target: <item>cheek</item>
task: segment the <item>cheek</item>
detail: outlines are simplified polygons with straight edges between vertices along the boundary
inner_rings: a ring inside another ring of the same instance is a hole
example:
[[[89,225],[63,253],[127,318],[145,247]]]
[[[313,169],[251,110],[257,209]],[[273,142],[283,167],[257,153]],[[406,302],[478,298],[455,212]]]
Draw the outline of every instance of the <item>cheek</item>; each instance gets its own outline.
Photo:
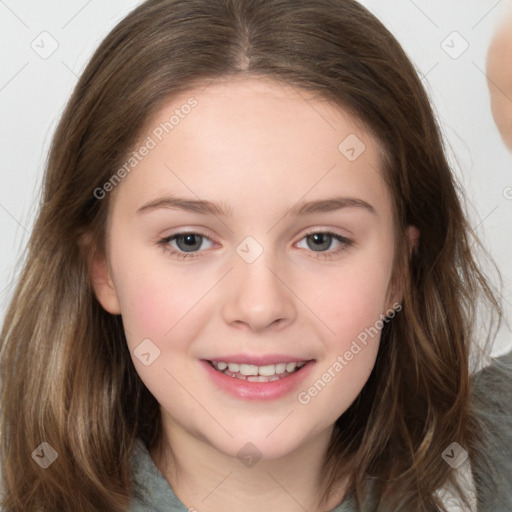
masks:
[[[324,337],[325,356],[321,360],[314,378],[303,388],[297,397],[299,403],[304,405],[303,414],[317,416],[321,425],[335,421],[350,405],[356,398],[366,383],[374,367],[379,347],[380,337],[383,324],[381,315],[386,315],[386,298],[389,276],[386,265],[376,262],[350,266],[350,271],[340,273],[337,282],[331,284],[325,294],[318,294],[314,303],[320,313],[322,322],[329,327],[330,334]]]
[[[120,300],[122,317],[130,348],[133,349],[142,339],[149,338],[163,348],[171,339],[174,346],[177,342],[176,332],[180,332],[179,339],[183,338],[183,327],[192,327],[196,324],[192,321],[196,307],[205,293],[205,283],[184,272],[171,272],[164,262],[156,262],[142,255],[135,264],[119,262],[116,284],[116,289]]]
[[[150,391],[167,410],[179,415],[184,404],[189,403],[189,398],[179,383],[187,382],[189,386],[194,387],[195,383],[190,377],[190,349],[200,327],[195,315],[200,313],[200,300],[205,294],[206,283],[189,278],[186,273],[169,272],[161,262],[158,266],[148,258],[140,258],[137,263],[118,267],[118,282],[116,286],[120,298],[122,319],[129,350],[138,375]]]
[[[347,269],[325,281],[322,292],[318,287],[310,302],[315,305],[315,310],[330,332],[329,340],[340,348],[349,343],[362,332],[375,324],[382,314],[386,314],[387,304],[387,295],[391,272],[390,267],[385,261],[362,261],[356,264],[347,265]]]

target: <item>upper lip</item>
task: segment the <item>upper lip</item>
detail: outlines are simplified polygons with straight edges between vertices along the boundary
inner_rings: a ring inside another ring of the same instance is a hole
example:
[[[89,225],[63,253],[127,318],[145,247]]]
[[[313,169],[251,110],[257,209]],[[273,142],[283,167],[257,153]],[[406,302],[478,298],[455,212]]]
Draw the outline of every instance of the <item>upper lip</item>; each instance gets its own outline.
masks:
[[[291,355],[275,354],[257,355],[239,354],[237,355],[231,355],[221,356],[205,359],[206,360],[212,362],[238,363],[256,366],[264,366],[274,364],[295,362],[297,363],[310,361],[311,359]]]

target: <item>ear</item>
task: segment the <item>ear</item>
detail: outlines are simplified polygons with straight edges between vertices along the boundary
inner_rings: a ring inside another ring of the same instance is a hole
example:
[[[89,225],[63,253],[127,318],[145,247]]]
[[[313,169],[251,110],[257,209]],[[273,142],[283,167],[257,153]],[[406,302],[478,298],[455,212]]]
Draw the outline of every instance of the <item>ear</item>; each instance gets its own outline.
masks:
[[[89,274],[96,297],[104,309],[108,312],[115,315],[121,313],[121,308],[106,256],[103,252],[96,248],[95,244],[91,242],[90,237],[85,237],[80,240],[79,245],[86,260]]]
[[[417,249],[419,244],[420,235],[420,230],[415,226],[409,225],[406,231],[406,234],[409,241],[409,253],[410,257]]]
[[[399,274],[400,270],[397,271],[393,277],[388,296],[388,305],[390,309],[394,304],[398,304],[402,302],[404,293],[403,286],[403,280]],[[420,231],[416,226],[410,225],[406,230],[406,237],[408,241],[409,249],[409,255],[408,260],[410,261],[411,256],[418,248],[420,236]],[[405,258],[402,258],[402,264],[406,264]]]

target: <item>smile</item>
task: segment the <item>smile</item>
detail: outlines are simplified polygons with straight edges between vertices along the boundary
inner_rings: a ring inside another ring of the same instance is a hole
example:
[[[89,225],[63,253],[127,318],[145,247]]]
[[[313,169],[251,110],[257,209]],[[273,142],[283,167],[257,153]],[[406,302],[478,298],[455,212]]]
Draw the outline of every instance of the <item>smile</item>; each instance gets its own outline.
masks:
[[[290,361],[291,357],[260,357],[260,365],[250,364],[255,358],[239,356],[230,358],[230,362],[208,359],[202,359],[200,363],[215,388],[240,400],[264,401],[284,398],[301,387],[304,381],[309,378],[316,364],[316,360],[300,360]]]
[[[272,382],[286,377],[300,370],[308,361],[294,362],[285,362],[261,366],[239,363],[227,363],[222,361],[210,362],[210,364],[218,371],[228,376],[251,382]]]

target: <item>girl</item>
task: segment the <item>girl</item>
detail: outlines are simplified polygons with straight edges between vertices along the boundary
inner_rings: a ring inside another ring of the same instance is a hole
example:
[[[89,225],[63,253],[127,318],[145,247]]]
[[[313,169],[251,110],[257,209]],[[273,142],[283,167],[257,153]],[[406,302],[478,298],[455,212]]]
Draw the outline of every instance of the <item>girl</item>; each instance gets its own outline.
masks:
[[[5,321],[1,340],[3,509],[7,511],[303,511],[445,511],[453,498],[470,510],[510,510],[512,501],[505,487],[511,476],[511,420],[505,403],[510,386],[510,359],[496,362],[474,378],[470,370],[477,367],[473,320],[483,304],[490,319],[500,319],[500,307],[469,249],[475,240],[465,218],[429,101],[412,66],[397,41],[365,8],[351,0],[150,0],[126,17],[100,45],[76,87],[54,137],[44,184],[44,196],[20,280]]]

